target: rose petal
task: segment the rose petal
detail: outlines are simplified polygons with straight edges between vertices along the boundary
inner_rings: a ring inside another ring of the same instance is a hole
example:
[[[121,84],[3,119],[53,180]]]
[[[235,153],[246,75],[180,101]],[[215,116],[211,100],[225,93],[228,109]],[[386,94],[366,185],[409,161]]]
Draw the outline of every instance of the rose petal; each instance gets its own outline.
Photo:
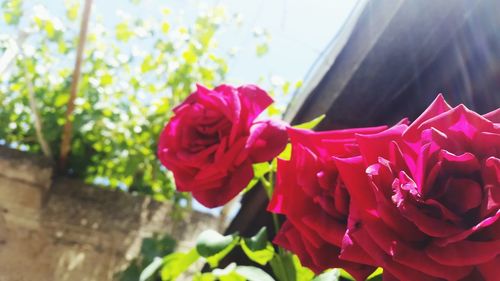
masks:
[[[476,182],[472,180],[464,178],[463,179],[455,178],[450,178],[446,184],[447,185],[446,192],[440,200],[442,202],[450,209],[459,214],[463,214],[468,211],[479,206],[481,203],[483,197],[482,190],[481,186]]]
[[[228,202],[233,198],[246,187],[253,177],[253,170],[252,166],[250,162],[245,162],[234,171],[230,174],[230,178],[226,180],[227,184],[221,188],[219,188],[204,190],[192,190],[192,194],[194,198],[206,207],[211,208],[223,205]]]
[[[500,159],[495,157],[490,157],[484,162],[484,167],[482,171],[482,176],[485,183],[500,188]]]
[[[369,211],[375,209],[375,203],[374,196],[371,191],[367,176],[365,176],[365,168],[362,156],[355,156],[357,157],[345,158],[339,158],[333,157],[339,171],[339,175],[340,175],[351,197],[351,200],[356,202],[357,205],[362,206],[364,209]]]
[[[456,137],[460,135],[465,136],[469,140],[473,139],[474,135],[478,132],[485,131],[489,131],[493,130],[493,125],[491,122],[475,112],[470,110],[461,104],[454,108],[433,118],[427,120],[420,125],[418,129],[423,130],[433,127],[439,131],[456,133]]]
[[[336,267],[342,268],[349,272],[356,280],[364,280],[374,271],[374,267],[357,264],[342,260],[340,260],[337,256],[340,250],[339,248],[332,245],[323,243],[318,248],[308,244],[308,240],[301,239],[301,234],[298,228],[288,221],[286,221],[282,226],[278,234],[272,242],[296,254],[299,258],[302,264],[306,266],[318,274],[329,268]]]
[[[370,256],[370,255],[365,252],[364,249],[359,246],[359,244],[354,241],[350,234],[350,230],[347,230],[343,238],[342,242],[341,251],[339,257],[340,259],[357,263],[365,264],[369,265],[376,266],[375,262]]]
[[[415,249],[401,239],[393,232],[378,220],[374,220],[366,224],[364,228],[373,240],[387,255],[392,256],[393,260],[408,267],[426,274],[448,280],[456,280],[465,277],[472,271],[473,267],[453,267],[440,264],[429,258],[422,249]]]
[[[347,157],[354,156],[348,145],[354,143],[356,134],[371,134],[380,132],[387,128],[386,126],[381,126],[377,127],[360,128],[341,130],[335,130],[320,132],[315,132],[311,130],[298,129],[294,128],[288,128],[288,132],[292,143],[300,143],[309,148],[321,158],[325,158],[329,157],[333,154],[339,157]]]
[[[465,175],[470,174],[479,170],[481,166],[477,158],[473,154],[468,152],[458,155],[456,155],[444,149],[440,151],[439,158],[443,162],[442,167],[447,170],[451,172],[458,173]]]
[[[249,156],[253,163],[256,163],[270,161],[286,148],[288,137],[286,130],[286,125],[285,123],[273,120],[262,120],[254,123],[250,130],[250,135],[247,140],[246,147],[249,151]]]
[[[297,217],[287,216],[287,220],[291,222],[300,234],[302,240],[308,243],[305,243],[307,247],[309,247],[320,248],[325,242],[325,241],[320,234],[316,232],[309,228],[304,224],[303,217]]]
[[[396,195],[392,198],[401,214],[407,219],[412,222],[424,233],[432,237],[445,237],[457,234],[464,230],[448,222],[428,216],[419,208],[415,204],[415,200],[411,200],[415,196],[410,193],[418,193],[406,186],[415,185],[407,175],[403,171],[401,173],[399,181],[395,181],[394,188],[396,191]]]
[[[268,208],[269,211],[277,213],[284,214],[291,216],[298,216],[313,213],[316,207],[309,197],[304,194],[302,187],[297,185],[296,174],[297,169],[293,162],[280,159],[278,161],[277,184]]]
[[[278,169],[277,178],[277,183],[274,190],[272,197],[267,207],[267,211],[279,214],[285,214],[287,209],[287,204],[292,203],[288,200],[286,195],[287,177],[286,175],[291,171],[290,167],[289,162],[282,159],[277,159],[277,171]]]
[[[318,212],[317,214],[313,214],[309,215],[303,217],[303,221],[306,226],[311,229],[318,233],[322,234],[322,238],[328,242],[339,247],[342,245],[342,239],[346,230],[346,226],[344,222],[339,222],[332,219],[324,213]]]
[[[485,280],[497,280],[500,275],[500,256],[499,256],[494,259],[493,260],[486,263],[481,264],[477,266],[478,270],[484,279]]]
[[[472,142],[474,145],[473,149],[475,154],[480,156],[487,157],[496,155],[498,158],[500,154],[500,126],[498,132],[481,132],[477,134],[475,138]]]
[[[496,108],[498,109],[492,111],[488,113],[483,115],[483,117],[489,120],[494,123],[500,123],[500,108]]]
[[[312,258],[306,249],[304,243],[301,239],[298,231],[289,221],[285,221],[280,230],[272,242],[294,253],[298,256],[301,263],[309,268],[313,271],[318,273],[322,272],[322,268],[317,265],[313,263],[313,259]]]
[[[416,131],[419,126],[423,123],[428,120],[434,117],[451,110],[450,106],[445,100],[441,92],[430,105],[407,129],[404,134],[405,137],[413,140],[420,137],[420,134]]]
[[[267,94],[267,92],[255,85],[244,85],[237,88],[243,109],[245,110],[245,115],[247,115],[242,117],[248,121],[247,126],[250,126],[260,113],[262,113],[267,107],[273,103],[273,99]]]
[[[500,205],[500,189],[498,185],[496,186],[488,184],[484,188],[483,197],[480,216],[483,218],[489,216],[493,212],[494,212],[499,209]]]
[[[227,85],[221,85],[213,90],[209,90],[205,88],[203,91],[200,91],[201,88],[196,89],[198,90],[197,102],[208,108],[213,109],[222,113],[229,120],[234,124],[238,124],[240,119],[241,113],[241,104],[239,100],[237,91],[234,87]]]
[[[377,265],[384,268],[384,274],[387,272],[399,280],[406,280],[411,281],[415,280],[424,281],[434,281],[436,279],[423,273],[419,270],[414,270],[402,264],[393,261],[391,257],[382,250],[377,245],[366,231],[364,227],[362,227],[351,233],[357,243],[374,259]]]
[[[458,242],[450,244],[444,247],[440,247],[436,244],[432,244],[425,249],[426,253],[433,259],[439,263],[452,266],[465,266],[482,264],[490,261],[500,254],[500,240],[489,241],[485,242],[475,241],[463,240]]]
[[[368,166],[378,162],[379,157],[390,159],[390,154],[391,154],[389,145],[392,141],[400,139],[403,132],[406,130],[407,126],[405,125],[398,125],[376,134],[367,135],[359,134],[355,137],[360,148],[361,154],[366,165]]]
[[[374,191],[378,213],[380,217],[388,227],[409,241],[420,241],[424,239],[425,235],[419,231],[417,227],[401,215],[395,205],[390,200],[392,193],[392,177],[389,177],[389,167],[381,164],[374,164],[367,169],[367,173],[374,184],[372,187]]]
[[[435,242],[437,246],[443,247],[451,243],[454,243],[463,240],[467,238],[471,235],[483,229],[491,226],[500,219],[500,210],[497,209],[497,211],[494,215],[483,220],[477,224],[467,230],[452,236],[441,239],[436,239]]]

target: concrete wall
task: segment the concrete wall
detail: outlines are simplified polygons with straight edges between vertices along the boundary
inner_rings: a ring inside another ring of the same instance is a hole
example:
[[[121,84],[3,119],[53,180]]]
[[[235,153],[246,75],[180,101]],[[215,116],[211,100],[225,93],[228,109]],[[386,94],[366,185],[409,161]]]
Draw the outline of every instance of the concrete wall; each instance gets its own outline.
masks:
[[[173,220],[169,214],[172,208],[170,204],[157,202],[145,196],[133,196],[124,192],[107,190],[88,186],[78,180],[53,177],[53,164],[44,158],[5,148],[0,147],[0,281],[38,281],[69,280],[92,281],[114,280],[116,273],[122,270],[138,253],[143,238],[149,237],[154,233],[168,233],[178,240],[181,248],[187,248],[193,245],[194,240],[201,230],[214,227],[218,223],[215,217],[195,212],[186,216],[183,220]]]

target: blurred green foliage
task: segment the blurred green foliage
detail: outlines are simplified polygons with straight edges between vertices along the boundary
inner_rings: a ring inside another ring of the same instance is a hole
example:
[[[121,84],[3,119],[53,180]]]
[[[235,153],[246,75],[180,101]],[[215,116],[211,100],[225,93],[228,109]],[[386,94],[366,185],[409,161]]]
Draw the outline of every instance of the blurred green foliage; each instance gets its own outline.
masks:
[[[222,82],[227,71],[226,59],[217,50],[214,37],[220,25],[228,21],[223,9],[214,8],[199,15],[192,25],[185,26],[172,20],[169,9],[163,9],[161,18],[143,19],[125,15],[111,30],[107,30],[97,15],[99,11],[93,11],[89,31],[73,123],[74,129],[68,174],[84,178],[87,182],[116,187],[121,187],[153,195],[158,199],[170,198],[174,195],[171,177],[161,168],[156,156],[156,144],[158,135],[171,114],[172,106],[183,100],[191,91],[196,82],[210,87]],[[32,83],[42,122],[44,135],[57,159],[70,85],[79,27],[80,1],[65,1],[66,13],[61,17],[54,16],[42,6],[35,6],[17,1],[2,1],[2,12],[5,25],[11,25],[12,34],[0,36],[0,51],[8,48],[24,33],[27,38],[8,70],[0,74],[0,139],[13,146],[36,153],[40,153],[40,146],[36,138],[28,97],[28,80]]]
[[[157,236],[157,235],[150,238],[143,239],[140,252],[137,258],[133,259],[127,268],[117,276],[120,281],[135,281],[139,280],[142,272],[149,266],[150,270],[155,264],[155,260],[158,264],[158,258],[161,262],[163,256],[171,254],[174,250],[176,246],[176,243],[174,239],[167,235],[163,236]],[[159,275],[158,268],[164,263],[162,262],[149,273],[148,280],[154,280],[159,279]]]
[[[267,230],[264,226],[253,237],[242,237],[236,233],[224,236],[213,230],[206,230],[199,235],[195,247],[183,252],[170,250],[167,254],[161,255],[160,251],[144,251],[144,243],[140,257],[120,275],[121,281],[133,280],[146,281],[171,281],[176,280],[181,276],[187,276],[194,275],[192,280],[199,281],[284,281],[325,281],[354,280],[347,272],[341,269],[330,269],[316,276],[312,271],[302,265],[298,257],[282,249],[276,251],[268,239]],[[222,265],[220,261],[237,247],[241,247],[247,258],[251,261],[249,265],[241,265],[234,263],[227,264],[227,260]],[[382,269],[378,268],[367,280],[371,281],[381,280]],[[205,267],[202,272],[196,272],[202,263],[208,263],[209,267]],[[149,239],[149,243],[156,241],[154,245],[162,245],[162,240]]]
[[[111,26],[96,9],[92,11],[73,121],[73,133],[68,171],[64,171],[69,175],[81,178],[90,183],[153,195],[156,200],[173,199],[177,201],[188,196],[176,193],[173,184],[172,175],[161,166],[156,156],[157,139],[174,106],[182,101],[193,89],[197,82],[212,87],[223,82],[228,71],[228,60],[231,54],[225,53],[217,45],[216,35],[222,26],[238,26],[240,19],[235,16],[229,16],[223,7],[214,7],[203,11],[187,24],[184,18],[174,16],[168,8],[159,9],[158,16],[150,15],[146,18],[119,13],[117,17],[118,21]],[[33,1],[3,0],[0,11],[3,17],[0,39],[0,61],[9,49],[19,50],[8,67],[0,71],[0,142],[22,150],[41,154],[41,148],[35,132],[34,119],[29,103],[28,90],[32,87],[41,119],[43,135],[52,150],[54,159],[58,159],[62,132],[74,64],[83,1],[64,0],[64,11],[55,15]],[[279,79],[270,90],[270,94],[281,95],[292,91],[290,82]],[[280,114],[285,107],[281,104],[272,106],[268,111],[269,116]],[[262,49],[255,56],[261,56],[265,53]],[[269,37],[268,33],[255,38]],[[143,5],[139,0],[133,5]]]

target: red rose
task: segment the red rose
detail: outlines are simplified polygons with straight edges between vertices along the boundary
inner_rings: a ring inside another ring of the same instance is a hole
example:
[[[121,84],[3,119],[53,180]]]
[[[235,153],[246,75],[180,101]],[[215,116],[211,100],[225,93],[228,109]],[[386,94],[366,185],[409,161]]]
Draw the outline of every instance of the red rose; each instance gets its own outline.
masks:
[[[269,206],[270,211],[286,215],[287,219],[273,242],[297,254],[302,263],[317,273],[321,272],[329,268],[342,267],[350,273],[358,280],[364,280],[374,269],[372,260],[359,248],[351,247],[343,259],[339,259],[350,206],[350,198],[342,180],[339,176],[332,156],[349,157],[360,154],[355,139],[355,134],[360,133],[366,134],[379,132],[386,127],[376,127],[322,132],[315,132],[307,130],[288,129],[292,147],[292,152],[290,161],[278,159],[277,185]]]
[[[356,212],[351,213],[346,237],[354,239],[363,250],[380,266],[384,267],[384,280],[497,280],[500,275],[500,124],[496,123],[500,118],[500,110],[484,116],[469,110],[462,104],[452,109],[440,95],[427,110],[409,126],[400,125],[378,134],[360,135],[356,138],[363,158],[337,158],[336,163],[352,199],[352,204],[358,207]],[[367,177],[359,176],[362,170],[366,170]]]
[[[253,176],[252,163],[268,161],[274,158],[285,146],[287,141],[286,126],[276,121],[265,120],[255,121],[256,117],[267,107],[272,103],[272,99],[261,89],[252,85],[247,85],[236,88],[226,85],[217,86],[213,91],[198,85],[197,90],[193,93],[180,105],[174,109],[174,115],[164,129],[159,139],[158,154],[160,160],[164,166],[173,172],[176,184],[177,190],[192,192],[194,198],[207,207],[221,206],[229,201],[245,188]]]

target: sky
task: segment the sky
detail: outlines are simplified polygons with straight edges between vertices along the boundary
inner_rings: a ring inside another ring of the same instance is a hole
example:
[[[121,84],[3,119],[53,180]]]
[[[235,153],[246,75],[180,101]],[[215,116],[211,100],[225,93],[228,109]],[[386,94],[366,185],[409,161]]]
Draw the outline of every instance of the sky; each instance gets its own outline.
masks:
[[[289,81],[293,84],[303,79],[310,71],[316,62],[320,61],[328,45],[332,42],[359,0],[93,0],[91,22],[102,21],[106,28],[112,30],[115,25],[123,20],[122,15],[131,15],[143,18],[160,19],[162,8],[167,7],[172,11],[169,17],[188,26],[194,21],[198,14],[211,7],[220,6],[224,7],[228,16],[238,16],[241,20],[241,25],[224,24],[216,35],[218,50],[227,53],[235,53],[227,59],[229,68],[225,82],[233,84],[256,83],[260,82],[259,78],[264,78],[271,82]],[[65,12],[64,2],[69,0],[26,0],[24,6],[28,9],[38,4],[43,5],[52,15],[63,16]],[[269,48],[267,53],[261,57],[256,57],[256,48],[258,44],[266,41]],[[270,36],[254,36],[259,32]],[[76,28],[80,22],[74,22]],[[80,0],[82,8],[84,0]]]
[[[159,13],[159,7],[168,6],[172,11],[172,16],[179,16],[191,21],[201,10],[218,5],[225,7],[228,14],[238,14],[242,20],[241,26],[237,27],[225,26],[217,35],[219,47],[228,51],[237,50],[235,56],[229,60],[229,70],[227,78],[232,83],[255,83],[262,76],[267,77],[278,76],[288,81],[294,82],[302,79],[307,73],[311,66],[322,53],[341,28],[358,0],[208,0],[163,1],[157,0],[143,0],[136,6],[129,1],[94,1],[94,12],[103,15],[116,16],[118,10],[128,13],[147,16]],[[263,40],[254,38],[254,31],[265,31],[271,36],[268,42],[269,52],[261,58],[256,57],[256,45]],[[45,2],[52,6],[55,0]]]

